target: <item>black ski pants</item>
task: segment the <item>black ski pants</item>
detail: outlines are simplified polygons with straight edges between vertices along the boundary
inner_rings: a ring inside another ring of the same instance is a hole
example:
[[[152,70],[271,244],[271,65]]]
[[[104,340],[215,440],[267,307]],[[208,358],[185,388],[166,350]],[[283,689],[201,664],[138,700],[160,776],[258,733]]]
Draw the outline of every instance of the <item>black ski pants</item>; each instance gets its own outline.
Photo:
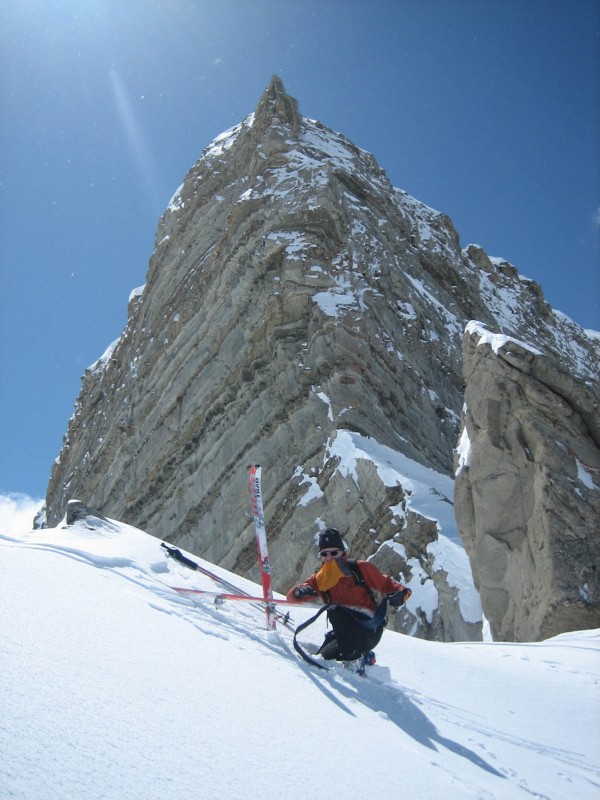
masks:
[[[327,634],[324,642],[319,652],[327,661],[332,659],[347,661],[358,659],[365,653],[373,649],[381,639],[384,628],[383,624],[375,629],[364,628],[360,623],[370,620],[369,616],[358,611],[341,606],[336,606],[326,612],[333,629]]]

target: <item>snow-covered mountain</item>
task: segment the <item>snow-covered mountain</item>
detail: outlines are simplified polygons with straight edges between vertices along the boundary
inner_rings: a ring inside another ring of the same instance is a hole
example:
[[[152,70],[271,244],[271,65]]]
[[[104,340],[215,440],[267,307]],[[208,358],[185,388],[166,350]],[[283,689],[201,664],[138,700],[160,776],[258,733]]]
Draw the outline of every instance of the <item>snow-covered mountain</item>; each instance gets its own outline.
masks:
[[[480,246],[462,246],[450,219],[392,186],[373,156],[319,122],[304,118],[278,78],[272,78],[254,113],[211,143],[183,181],[159,223],[145,287],[131,293],[128,324],[122,335],[84,375],[82,389],[48,488],[47,519],[56,525],[73,497],[247,577],[257,576],[243,468],[251,462],[264,465],[264,497],[276,586],[281,591],[313,567],[315,534],[327,524],[340,528],[356,557],[375,556],[379,564],[415,589],[413,606],[398,621],[400,629],[429,639],[458,640],[480,638],[481,616],[465,592],[459,540],[452,514],[454,449],[459,440],[463,399],[463,332],[469,320],[478,320],[490,330],[534,344],[597,392],[598,340],[549,307],[539,286],[501,259],[489,258]],[[351,470],[342,454],[350,454]]]
[[[215,606],[209,598],[193,601],[173,591],[172,586],[218,589],[218,584],[166,558],[157,539],[125,524],[89,516],[71,526],[0,536],[0,587],[2,706],[0,717],[0,796],[14,800],[141,800],[195,796],[208,800],[264,800],[265,796],[301,800],[312,794],[331,794],[353,800],[391,796],[483,800],[596,800],[600,791],[599,631],[584,631],[529,645],[481,643],[448,644],[419,640],[388,631],[377,649],[378,662],[364,679],[338,666],[326,673],[303,663],[292,649],[292,630],[265,631],[264,611],[246,603]],[[256,585],[202,561],[210,569],[256,594]],[[324,631],[318,623],[305,631],[305,639],[320,641]],[[292,617],[297,624],[311,611],[293,608]]]

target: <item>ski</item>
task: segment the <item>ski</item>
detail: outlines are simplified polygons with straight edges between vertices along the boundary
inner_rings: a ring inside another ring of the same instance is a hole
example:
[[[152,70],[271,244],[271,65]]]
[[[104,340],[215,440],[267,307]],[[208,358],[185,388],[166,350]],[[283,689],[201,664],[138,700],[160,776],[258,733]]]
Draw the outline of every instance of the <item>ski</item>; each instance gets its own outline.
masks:
[[[230,582],[184,555],[179,549],[162,542],[161,546],[166,552],[168,556],[191,569],[199,572],[220,585],[229,593],[237,595],[241,597],[250,597],[249,593],[242,590]],[[285,625],[293,629],[289,615],[280,612],[276,612],[276,617]],[[256,602],[260,602],[261,611],[264,607],[264,598],[259,598]]]
[[[274,612],[270,562],[269,561],[265,523],[262,499],[261,480],[261,466],[253,465],[250,470],[249,477],[249,485],[252,509],[255,525],[259,564],[263,589],[267,625],[267,629],[272,631],[276,630],[276,616]]]
[[[293,605],[297,606],[298,602],[293,602],[286,599],[273,599],[269,601],[265,601],[263,597],[241,594],[223,592],[183,587],[171,586],[173,590],[183,594],[187,593],[192,594],[196,594],[215,598],[217,600],[221,600],[242,601],[259,603],[263,604],[267,603],[274,606],[281,605]],[[306,607],[317,607],[315,603],[314,605],[304,603],[302,605]]]

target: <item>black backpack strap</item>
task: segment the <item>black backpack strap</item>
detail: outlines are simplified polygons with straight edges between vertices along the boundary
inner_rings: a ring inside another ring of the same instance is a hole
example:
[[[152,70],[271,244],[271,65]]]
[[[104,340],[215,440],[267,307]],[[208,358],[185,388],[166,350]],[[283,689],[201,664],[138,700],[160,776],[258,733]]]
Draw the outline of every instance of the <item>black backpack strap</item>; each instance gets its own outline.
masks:
[[[380,604],[377,607],[373,617],[358,618],[354,612],[354,609],[338,606],[352,616],[355,623],[360,627],[369,630],[377,630],[378,628],[387,624],[387,612],[388,598],[384,597]]]
[[[356,559],[348,559],[348,564],[357,584],[364,588],[376,608],[374,616],[367,620],[357,623],[362,627],[369,629],[375,630],[381,625],[387,625],[387,612],[388,598],[384,597],[382,601],[378,604],[372,588],[367,584]]]
[[[320,608],[317,613],[296,628],[293,639],[293,646],[297,653],[308,663],[319,668],[319,669],[328,670],[328,667],[311,658],[301,647],[297,640],[297,635],[303,630],[309,626],[325,611],[332,607],[333,604],[329,603]]]
[[[364,588],[373,604],[377,607],[377,601],[371,587],[366,582],[356,559],[348,559],[348,564],[357,584]]]

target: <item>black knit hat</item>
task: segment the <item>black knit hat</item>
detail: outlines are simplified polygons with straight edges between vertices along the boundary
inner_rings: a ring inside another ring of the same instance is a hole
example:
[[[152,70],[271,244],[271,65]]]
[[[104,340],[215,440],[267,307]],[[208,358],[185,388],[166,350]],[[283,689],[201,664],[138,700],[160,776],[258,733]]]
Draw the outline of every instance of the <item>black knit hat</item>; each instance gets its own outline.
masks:
[[[345,551],[345,546],[341,535],[337,529],[333,528],[328,528],[319,534],[319,550],[326,548],[338,548]]]

